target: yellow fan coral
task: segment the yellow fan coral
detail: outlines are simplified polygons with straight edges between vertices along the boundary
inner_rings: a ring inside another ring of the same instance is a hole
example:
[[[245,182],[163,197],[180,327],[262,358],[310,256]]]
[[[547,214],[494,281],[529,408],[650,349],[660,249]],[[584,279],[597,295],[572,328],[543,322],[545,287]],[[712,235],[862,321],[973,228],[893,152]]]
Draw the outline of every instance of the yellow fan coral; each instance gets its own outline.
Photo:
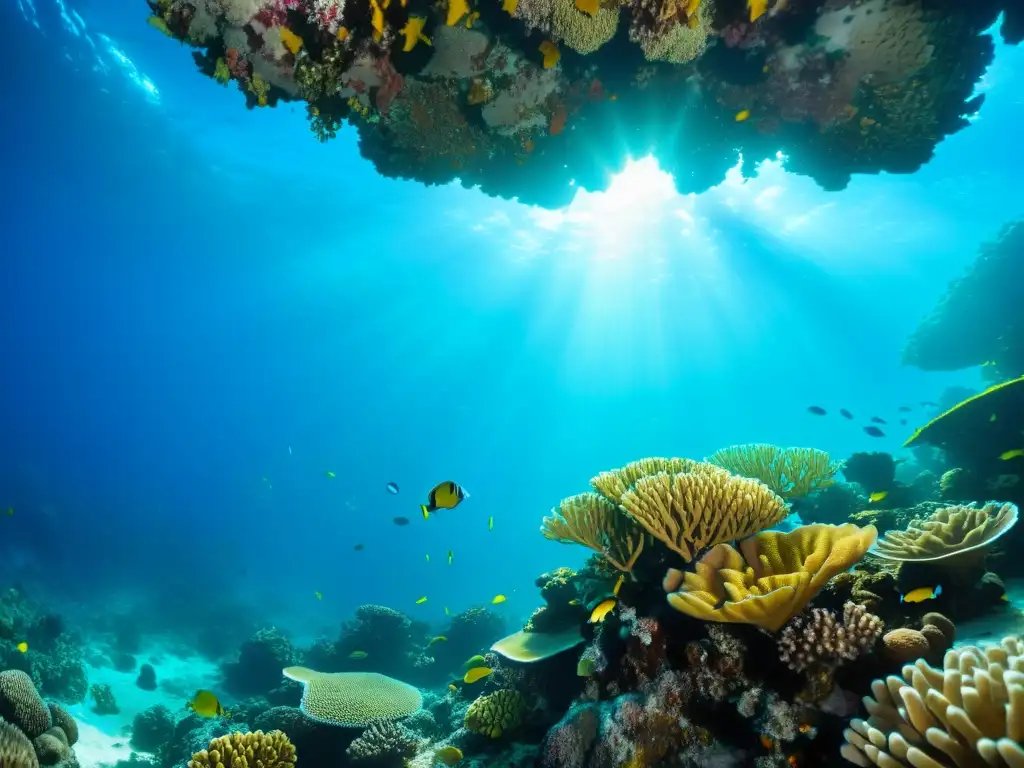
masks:
[[[746,537],[778,522],[789,514],[785,502],[759,481],[734,475],[709,465],[698,465],[697,470],[670,475],[664,472],[640,478],[622,497],[621,507],[651,535],[679,554],[688,563],[702,549],[719,543]]]
[[[499,738],[503,733],[520,725],[525,713],[525,702],[521,694],[513,690],[501,690],[479,697],[469,706],[464,719],[464,724],[467,729],[493,738]]]
[[[873,697],[863,699],[869,715],[867,720],[854,719],[844,733],[847,742],[840,750],[844,758],[859,766],[938,768],[958,766],[988,766],[992,768],[1021,768],[1024,763],[1024,642],[1018,637],[1007,637],[997,646],[980,647],[967,646],[946,652],[942,669],[935,669],[922,660],[903,667],[901,675],[872,682]]]
[[[302,712],[312,719],[325,723],[345,727],[362,727],[376,721],[401,719],[418,710],[422,704],[422,695],[417,688],[381,674],[365,672],[323,673],[304,667],[293,666],[283,669],[284,677],[303,683],[303,693],[300,705]]]
[[[618,570],[627,572],[631,570],[642,552],[644,545],[644,534],[616,506],[607,499],[595,493],[583,493],[563,500],[557,509],[543,519],[541,531],[546,538],[565,543],[576,543],[581,544],[601,554]]]
[[[196,753],[188,763],[188,768],[293,768],[296,761],[295,749],[285,734],[280,729],[266,733],[260,731],[243,733],[235,732],[211,740],[207,749]]]
[[[717,450],[707,461],[739,475],[756,479],[764,483],[776,493],[786,499],[801,498],[816,489],[829,486],[834,482],[833,477],[839,465],[831,460],[827,452],[812,448],[785,448],[767,444],[744,444]]]
[[[1001,504],[991,503],[980,508],[975,506],[954,506],[938,509],[926,519],[913,521],[906,530],[890,530],[877,543],[870,553],[883,558],[900,561],[930,561],[965,555],[970,552],[977,554],[1014,526],[1018,517],[1018,508],[1012,503]]]
[[[802,526],[790,532],[766,531],[740,542],[741,553],[728,544],[718,544],[697,562],[695,572],[684,573],[671,568],[663,584],[673,608],[696,618],[713,621],[753,624],[773,632],[778,630],[805,607],[833,576],[846,570],[859,561],[876,539],[877,530],[872,526],[814,524]]]

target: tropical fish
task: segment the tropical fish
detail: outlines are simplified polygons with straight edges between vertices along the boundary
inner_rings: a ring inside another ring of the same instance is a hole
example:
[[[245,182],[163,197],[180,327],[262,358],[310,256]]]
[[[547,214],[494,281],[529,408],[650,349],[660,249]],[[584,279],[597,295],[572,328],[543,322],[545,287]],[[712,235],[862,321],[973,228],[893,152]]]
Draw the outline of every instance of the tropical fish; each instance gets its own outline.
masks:
[[[543,40],[537,48],[543,57],[542,62],[544,69],[550,69],[557,65],[560,58],[560,52],[556,44],[549,40]]]
[[[445,481],[434,487],[428,494],[428,503],[420,508],[424,519],[428,519],[430,513],[442,509],[453,509],[469,496],[460,485],[452,481]]]
[[[389,482],[386,486],[386,490],[390,493],[394,495],[398,494],[400,490],[398,484],[394,482]]]
[[[457,692],[458,690],[457,686],[454,684],[449,684],[448,689],[452,692]]]
[[[622,586],[625,581],[625,574],[620,574],[620,575],[615,584],[612,591],[613,596],[617,597]]]
[[[746,109],[736,112],[735,118],[734,118],[736,122],[742,122],[746,120],[750,117],[750,111]],[[824,415],[824,411],[822,411],[822,415]]]
[[[426,603],[428,599],[427,596],[423,596],[419,598],[414,602],[418,605]]]
[[[903,412],[906,413],[911,412],[912,408],[909,406],[907,406],[903,405],[905,406],[900,406],[898,409],[899,412]]]
[[[17,650],[21,653],[27,653],[29,647],[27,642],[21,641],[16,646]]]
[[[186,704],[186,708],[205,718],[211,718],[219,716],[224,716],[224,711],[216,695],[212,692],[208,690],[198,690],[191,700]]]
[[[518,0],[502,0],[502,10],[511,15],[515,15],[518,5]]]
[[[465,16],[471,11],[467,0],[449,0],[446,17],[446,25],[450,27],[455,25]]]
[[[449,608],[446,606],[444,606],[444,612],[446,616],[449,616],[450,614]]]
[[[492,599],[491,603],[496,605],[503,603],[508,599],[504,595],[498,594]]]
[[[385,22],[383,10],[380,6],[377,0],[370,0],[371,12],[371,25],[374,31],[373,36],[375,41],[380,41],[383,36],[384,26]]]
[[[577,666],[577,675],[580,677],[590,677],[596,670],[596,663],[594,659],[587,656],[584,656],[579,659]]]
[[[313,593],[317,600],[322,600],[323,597],[321,592],[317,591]]]
[[[453,552],[450,550],[448,550],[447,555],[447,563],[448,565],[452,565],[453,561]]]
[[[1024,455],[1024,449],[1019,448],[1010,450],[1004,452],[999,455],[999,459],[1004,461],[1019,457]]]
[[[337,35],[337,39],[340,41],[344,41],[349,37],[350,33],[347,27],[343,26],[339,28]]]
[[[940,584],[934,587],[920,587],[901,595],[901,602],[912,603],[916,603],[935,598],[942,594],[942,588]]]
[[[876,503],[881,501],[885,499],[888,495],[888,491],[880,491],[869,494],[869,503]]]
[[[774,740],[769,736],[765,734],[760,734],[760,741],[762,745],[765,749],[772,749],[774,745]]]
[[[368,652],[361,650],[353,650],[349,655],[348,653],[348,658],[356,660],[360,660],[364,659],[368,657]]]
[[[463,680],[466,684],[472,684],[490,675],[493,671],[490,667],[479,666],[469,669],[465,674]]]
[[[407,517],[399,516],[393,518],[393,523],[398,526],[405,526],[409,525],[410,521]]]
[[[488,520],[488,531],[493,530],[494,524],[494,518],[492,515]]]
[[[472,29],[472,25],[478,20],[480,15],[479,11],[473,11],[466,17],[465,26],[468,29]]]
[[[332,471],[326,471],[325,473],[325,477],[330,479],[334,479],[337,475]]]
[[[871,417],[871,422],[877,424],[886,425],[887,423],[885,420],[879,417],[875,416]]]
[[[573,599],[569,601],[569,605],[576,606],[580,605],[580,601],[577,599]]]
[[[463,666],[467,667],[471,667],[483,665],[486,661],[485,656],[477,654],[471,657],[465,662],[464,662]]]
[[[365,549],[365,545],[360,543],[358,543],[353,546],[354,551],[361,551]]]
[[[601,623],[614,608],[617,604],[617,600],[613,598],[609,598],[599,603],[592,611],[588,623]]]
[[[767,11],[768,0],[747,0],[747,7],[749,11],[749,19],[752,24],[755,21]]]
[[[883,431],[877,427],[873,426],[863,426],[863,431],[870,436],[875,437],[884,437],[885,435]]]
[[[809,735],[812,739],[816,735],[817,729],[809,723],[801,723],[798,729],[801,734]]]
[[[815,415],[827,415],[827,410],[819,406],[814,405],[807,407],[807,411]]]
[[[422,32],[427,20],[424,17],[410,16],[408,20],[399,33],[404,36],[403,52],[411,52],[419,42],[423,42],[428,45],[432,45],[431,40]]]
[[[428,552],[425,556],[426,562],[430,563],[430,556]]]
[[[454,746],[446,746],[436,750],[434,754],[434,760],[440,762],[447,766],[453,766],[460,762],[463,758],[463,754],[461,750]]]
[[[448,638],[442,634],[438,636],[434,637],[428,642],[428,646],[432,645],[439,642],[447,642]]]
[[[600,9],[600,0],[575,0],[575,5],[576,9],[593,17],[595,17]]]
[[[847,419],[852,420],[854,417],[851,412],[846,409],[840,409],[839,414]]]

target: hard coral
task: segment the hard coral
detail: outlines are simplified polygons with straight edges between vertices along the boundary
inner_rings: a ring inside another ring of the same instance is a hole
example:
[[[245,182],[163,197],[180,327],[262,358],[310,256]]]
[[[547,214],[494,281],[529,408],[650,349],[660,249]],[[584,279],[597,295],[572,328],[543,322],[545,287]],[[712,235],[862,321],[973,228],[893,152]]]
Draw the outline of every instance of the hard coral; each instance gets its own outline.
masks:
[[[407,716],[419,709],[422,703],[422,695],[418,689],[402,682],[377,673],[322,673],[303,667],[289,667],[284,670],[285,677],[303,684],[303,692],[300,708],[309,717],[320,722],[346,727],[358,727],[382,720],[396,720]]]
[[[769,444],[744,444],[721,449],[710,456],[707,461],[732,473],[759,480],[780,496],[787,499],[804,497],[812,491],[832,485],[835,472],[839,469],[839,464],[832,461],[827,452],[811,448],[784,448]]]
[[[872,553],[880,557],[903,562],[922,562],[955,558],[959,559],[974,558],[997,539],[1011,529],[1017,521],[1018,511],[1016,505],[991,503],[979,508],[972,505],[940,508],[927,519],[914,521],[905,531],[890,531],[878,541]]]
[[[52,725],[50,711],[39,695],[34,684],[27,674],[18,670],[5,670],[0,673],[0,717],[14,724],[30,738],[35,738],[49,729]]]
[[[39,768],[39,762],[34,750],[33,745],[21,730],[9,723],[0,721],[0,765],[13,768]]]
[[[495,739],[520,725],[525,714],[526,706],[522,694],[513,690],[501,690],[479,697],[470,706],[465,715],[465,728]]]
[[[372,724],[347,747],[346,754],[353,763],[371,763],[382,768],[390,766],[401,768],[409,758],[416,756],[419,740],[412,734],[393,722],[386,721]]]
[[[222,670],[226,689],[237,696],[258,695],[267,693],[279,683],[281,669],[291,664],[295,653],[291,643],[285,634],[275,627],[268,627],[258,631],[240,647],[237,660],[223,665]]]
[[[848,601],[844,606],[842,620],[830,611],[818,608],[813,609],[795,619],[785,627],[778,641],[780,659],[796,672],[811,670],[831,670],[869,650],[882,633],[884,625],[880,618],[867,612],[863,606]]]
[[[188,768],[248,768],[254,766],[261,768],[291,768],[295,765],[296,757],[294,748],[286,735],[280,731],[265,733],[261,731],[243,733],[237,731],[228,735],[213,739],[207,749],[194,754],[188,764]]]

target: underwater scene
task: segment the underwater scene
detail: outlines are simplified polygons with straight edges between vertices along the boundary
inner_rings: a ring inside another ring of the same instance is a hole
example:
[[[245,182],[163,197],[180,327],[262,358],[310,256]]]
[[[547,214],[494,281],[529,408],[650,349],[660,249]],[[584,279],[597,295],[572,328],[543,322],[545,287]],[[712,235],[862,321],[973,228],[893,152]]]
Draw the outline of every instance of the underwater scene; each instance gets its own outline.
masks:
[[[1007,0],[2,0],[4,243],[0,253],[0,768],[844,768],[1024,768],[1024,279],[1024,1]]]

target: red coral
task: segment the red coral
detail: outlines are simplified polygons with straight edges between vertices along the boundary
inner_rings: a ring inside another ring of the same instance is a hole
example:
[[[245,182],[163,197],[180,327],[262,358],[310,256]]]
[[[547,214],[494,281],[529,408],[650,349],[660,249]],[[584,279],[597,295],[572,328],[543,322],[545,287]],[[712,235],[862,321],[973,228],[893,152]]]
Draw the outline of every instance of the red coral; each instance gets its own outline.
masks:
[[[232,76],[240,80],[245,80],[249,78],[250,74],[250,64],[248,60],[240,55],[238,49],[234,48],[228,48],[225,54],[225,61]]]

